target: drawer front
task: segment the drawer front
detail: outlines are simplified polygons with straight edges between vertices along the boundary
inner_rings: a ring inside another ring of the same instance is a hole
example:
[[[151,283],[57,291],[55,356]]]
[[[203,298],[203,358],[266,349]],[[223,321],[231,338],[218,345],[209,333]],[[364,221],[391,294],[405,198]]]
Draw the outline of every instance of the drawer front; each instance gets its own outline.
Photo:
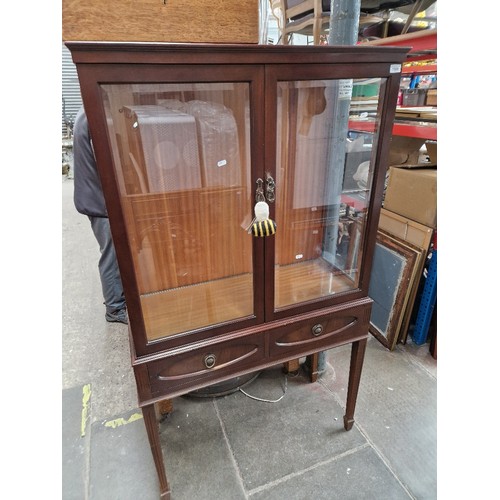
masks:
[[[314,318],[297,322],[278,329],[270,333],[270,358],[296,353],[301,355],[333,347],[348,342],[368,337],[368,332],[371,309],[371,302],[348,308],[340,308],[325,315],[320,315]]]
[[[148,363],[148,370],[152,396],[155,397],[176,391],[181,391],[183,387],[190,387],[209,382],[231,374],[235,374],[263,360],[265,356],[265,347],[264,334],[256,334],[245,337],[217,343],[194,349],[185,353],[168,355],[164,358]]]

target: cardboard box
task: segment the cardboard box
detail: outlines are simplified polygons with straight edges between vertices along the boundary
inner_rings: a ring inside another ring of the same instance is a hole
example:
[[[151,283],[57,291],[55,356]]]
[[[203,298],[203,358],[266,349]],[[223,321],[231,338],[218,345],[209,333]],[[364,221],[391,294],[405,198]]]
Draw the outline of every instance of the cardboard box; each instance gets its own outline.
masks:
[[[211,0],[192,0],[188,2],[184,0],[145,0],[136,2],[111,0],[62,0],[62,29],[63,41],[123,41],[146,42],[181,42],[232,43],[259,43],[262,20],[261,8],[267,4],[261,4],[262,0],[248,0],[244,2],[233,0],[215,3]]]
[[[437,106],[437,89],[428,89],[427,91],[427,95],[425,103],[428,106]]]
[[[431,163],[437,164],[437,142],[433,142],[429,141],[425,143],[426,149]]]
[[[403,91],[402,106],[418,107],[425,105],[427,89],[413,88],[411,89],[404,89]]]
[[[415,246],[423,250],[428,251],[431,245],[432,237],[434,232],[432,228],[419,223],[383,208],[381,210],[379,222],[379,229]]]
[[[420,150],[424,143],[425,139],[400,136],[393,135],[391,139],[389,154],[389,165],[394,165],[415,164],[419,162]]]
[[[389,172],[389,177],[383,205],[385,209],[410,219],[419,223],[433,228],[437,228],[437,169],[433,168],[416,168],[390,167]]]

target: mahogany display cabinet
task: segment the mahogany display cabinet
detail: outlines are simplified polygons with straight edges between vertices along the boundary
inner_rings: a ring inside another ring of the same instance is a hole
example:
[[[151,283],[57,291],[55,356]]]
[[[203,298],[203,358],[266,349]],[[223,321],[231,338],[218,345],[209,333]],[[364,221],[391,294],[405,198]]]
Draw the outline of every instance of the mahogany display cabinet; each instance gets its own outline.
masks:
[[[401,70],[408,49],[391,47],[363,47],[67,42],[77,69],[107,207],[128,308],[131,351],[139,401],[158,474],[161,498],[171,498],[161,450],[155,403],[341,345],[352,344],[350,372],[344,426],[348,431],[352,426],[369,326],[372,300],[367,295]],[[364,132],[355,132],[360,121]]]

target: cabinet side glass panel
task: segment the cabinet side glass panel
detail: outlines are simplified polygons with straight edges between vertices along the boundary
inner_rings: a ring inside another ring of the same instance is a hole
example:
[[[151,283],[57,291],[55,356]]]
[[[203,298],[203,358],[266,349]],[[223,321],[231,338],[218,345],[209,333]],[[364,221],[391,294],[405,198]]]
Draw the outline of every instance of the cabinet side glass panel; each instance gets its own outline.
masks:
[[[379,125],[378,102],[385,78],[366,79],[319,80],[309,81],[284,81],[278,83],[276,190],[276,216],[275,311],[289,307],[357,289],[359,284],[363,245],[366,231],[366,221],[371,192]]]
[[[249,83],[228,82],[197,84],[106,84],[101,87],[115,169],[128,238],[130,243],[147,336],[150,341],[172,335],[252,316],[254,312],[252,241],[245,230],[251,205],[250,172],[250,126]]]

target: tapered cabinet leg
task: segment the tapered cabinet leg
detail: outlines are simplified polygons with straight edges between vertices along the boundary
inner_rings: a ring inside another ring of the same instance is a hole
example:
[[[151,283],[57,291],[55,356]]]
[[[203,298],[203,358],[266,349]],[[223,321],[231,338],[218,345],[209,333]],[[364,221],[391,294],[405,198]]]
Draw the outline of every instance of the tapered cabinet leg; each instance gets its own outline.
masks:
[[[314,353],[309,357],[310,361],[310,379],[311,383],[317,382],[318,376],[318,375],[319,353]]]
[[[367,339],[354,342],[352,344],[350,367],[346,407],[346,413],[344,416],[344,428],[348,431],[353,427],[354,421],[354,414],[358,392],[366,347]]]
[[[170,490],[166,475],[160,441],[158,421],[154,403],[153,404],[142,407],[143,415],[147,433],[160,485],[160,500],[170,500]]]

